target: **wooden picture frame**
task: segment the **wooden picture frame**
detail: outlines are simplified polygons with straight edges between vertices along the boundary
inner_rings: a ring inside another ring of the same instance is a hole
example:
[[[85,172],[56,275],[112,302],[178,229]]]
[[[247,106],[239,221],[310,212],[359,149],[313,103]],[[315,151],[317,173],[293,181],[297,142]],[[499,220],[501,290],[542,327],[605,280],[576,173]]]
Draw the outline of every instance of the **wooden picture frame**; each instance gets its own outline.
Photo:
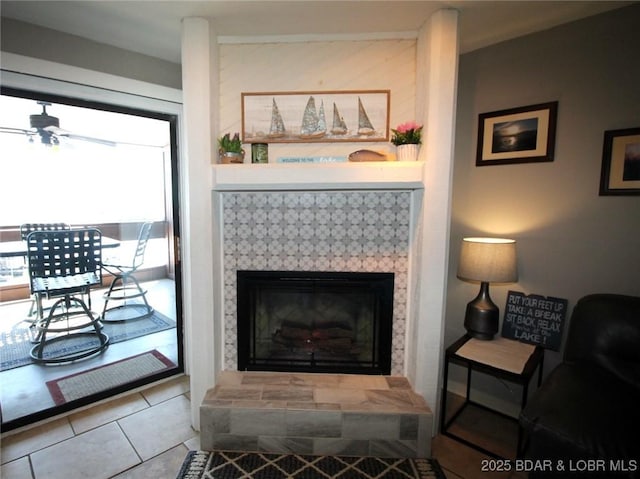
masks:
[[[479,114],[476,166],[538,162],[553,162],[558,102],[551,102]]]
[[[640,195],[640,127],[634,128],[604,131],[602,166],[600,182],[600,196],[617,195]]]
[[[361,91],[323,91],[242,93],[242,142],[247,143],[299,143],[322,142],[385,142],[389,140],[389,120],[390,90],[363,90]]]

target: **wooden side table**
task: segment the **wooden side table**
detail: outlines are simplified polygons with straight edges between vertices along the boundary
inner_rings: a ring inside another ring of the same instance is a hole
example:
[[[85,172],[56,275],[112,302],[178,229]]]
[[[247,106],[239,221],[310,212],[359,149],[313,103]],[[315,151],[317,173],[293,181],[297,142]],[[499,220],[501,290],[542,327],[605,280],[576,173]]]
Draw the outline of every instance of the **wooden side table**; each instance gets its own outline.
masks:
[[[467,406],[471,404],[516,421],[516,419],[474,401],[470,398],[472,371],[478,371],[522,386],[521,410],[525,406],[528,398],[528,388],[535,371],[538,370],[537,387],[541,385],[544,359],[544,351],[542,347],[528,344],[500,337],[490,341],[480,340],[464,335],[448,347],[445,352],[444,375],[441,404],[442,408],[440,420],[441,424],[441,433],[492,457],[500,456],[453,433],[448,430]],[[467,368],[466,395],[464,405],[447,421],[447,391],[449,368],[450,362]],[[518,441],[516,453],[520,456],[522,447],[522,431],[518,427]]]

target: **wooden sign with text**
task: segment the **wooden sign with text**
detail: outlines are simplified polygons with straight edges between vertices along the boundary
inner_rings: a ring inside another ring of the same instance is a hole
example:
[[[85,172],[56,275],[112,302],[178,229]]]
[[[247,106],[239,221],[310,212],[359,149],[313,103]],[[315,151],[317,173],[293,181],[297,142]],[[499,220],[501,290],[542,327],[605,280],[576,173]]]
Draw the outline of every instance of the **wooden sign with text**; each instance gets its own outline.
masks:
[[[509,290],[506,305],[502,328],[502,336],[508,338],[542,346],[542,347],[558,351],[561,345],[562,333],[567,310],[567,300],[558,298],[526,294]]]

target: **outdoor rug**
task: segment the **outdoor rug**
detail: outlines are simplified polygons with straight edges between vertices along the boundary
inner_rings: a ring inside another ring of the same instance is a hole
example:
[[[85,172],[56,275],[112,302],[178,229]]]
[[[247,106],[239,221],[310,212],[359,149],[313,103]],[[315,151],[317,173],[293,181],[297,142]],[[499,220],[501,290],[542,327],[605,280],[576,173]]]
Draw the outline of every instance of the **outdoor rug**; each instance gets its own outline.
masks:
[[[214,451],[190,451],[187,456],[176,479],[318,479],[329,478],[352,479],[423,479],[427,478],[446,479],[437,461],[432,459],[390,458],[338,456],[321,456],[248,452]]]
[[[25,321],[20,321],[12,327],[0,330],[0,371],[33,364],[28,352],[34,345],[31,341],[29,328],[31,324]],[[176,322],[156,311],[152,316],[145,318],[128,321],[104,323],[104,332],[110,337],[110,344],[114,344],[175,327]],[[49,354],[60,355],[88,349],[97,340],[86,336],[82,336],[77,338],[61,341],[47,348],[45,356]]]
[[[81,372],[46,382],[49,391],[56,405],[61,405],[67,402],[110,389],[117,386],[140,379],[169,368],[175,367],[174,363],[155,349],[141,354]]]

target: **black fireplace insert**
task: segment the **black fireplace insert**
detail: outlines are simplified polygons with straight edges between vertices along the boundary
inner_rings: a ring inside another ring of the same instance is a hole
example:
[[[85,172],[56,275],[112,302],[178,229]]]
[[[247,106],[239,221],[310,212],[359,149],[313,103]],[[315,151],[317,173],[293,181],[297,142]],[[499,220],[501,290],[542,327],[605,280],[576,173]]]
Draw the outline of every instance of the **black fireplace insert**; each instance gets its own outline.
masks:
[[[241,271],[237,272],[238,369],[254,371],[290,371],[365,374],[390,374],[394,279],[393,273],[267,271]]]

